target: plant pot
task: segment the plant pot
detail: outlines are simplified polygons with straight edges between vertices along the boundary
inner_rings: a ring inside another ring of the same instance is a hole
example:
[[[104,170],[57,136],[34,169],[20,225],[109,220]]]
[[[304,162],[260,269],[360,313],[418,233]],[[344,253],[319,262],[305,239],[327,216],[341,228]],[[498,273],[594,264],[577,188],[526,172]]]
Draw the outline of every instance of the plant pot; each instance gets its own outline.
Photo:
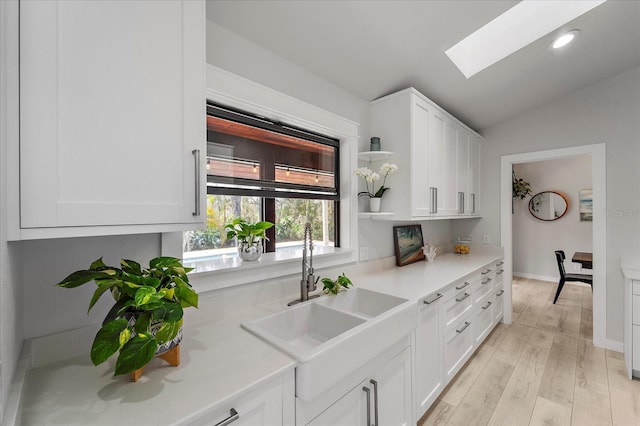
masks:
[[[238,242],[238,251],[240,258],[244,261],[256,261],[260,259],[262,252],[262,244],[258,241],[252,244],[247,242]]]
[[[370,212],[376,213],[381,211],[380,210],[381,202],[382,198],[378,197],[373,197],[369,198],[369,206]]]
[[[170,350],[179,345],[183,337],[183,327],[181,326],[178,331],[178,332],[174,338],[164,343],[159,345],[156,351],[156,355],[160,355]],[[163,321],[152,321],[149,327],[152,335],[155,336],[157,332],[163,324]],[[132,329],[135,325],[136,321],[136,316],[129,312],[127,312],[123,315],[125,319],[127,319],[130,326]],[[133,330],[131,338],[137,334]]]

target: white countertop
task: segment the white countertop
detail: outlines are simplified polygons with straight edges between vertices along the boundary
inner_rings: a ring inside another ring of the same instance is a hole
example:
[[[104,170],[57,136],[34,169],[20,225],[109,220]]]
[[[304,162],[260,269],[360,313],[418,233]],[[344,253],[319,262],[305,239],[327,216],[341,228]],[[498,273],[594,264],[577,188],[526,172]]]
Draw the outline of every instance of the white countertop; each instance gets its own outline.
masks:
[[[640,280],[640,259],[633,257],[623,257],[621,260],[621,266],[623,274],[627,279],[634,280]]]
[[[95,368],[90,361],[88,355],[50,364],[29,371],[22,403],[22,422],[29,425],[76,424],[126,425],[133,422],[137,425],[173,424],[194,413],[213,410],[250,388],[294,367],[295,361],[242,328],[240,324],[244,321],[260,317],[280,310],[287,303],[273,303],[263,306],[222,312],[207,305],[207,297],[201,297],[200,310],[186,310],[184,339],[181,345],[181,365],[174,369],[158,359],[153,360],[137,383],[130,383],[126,377],[113,377],[114,358]],[[395,295],[416,301],[503,256],[495,253],[461,255],[447,254],[437,257],[434,262],[419,262],[402,267],[380,267],[380,262],[360,264],[344,270],[356,286]]]

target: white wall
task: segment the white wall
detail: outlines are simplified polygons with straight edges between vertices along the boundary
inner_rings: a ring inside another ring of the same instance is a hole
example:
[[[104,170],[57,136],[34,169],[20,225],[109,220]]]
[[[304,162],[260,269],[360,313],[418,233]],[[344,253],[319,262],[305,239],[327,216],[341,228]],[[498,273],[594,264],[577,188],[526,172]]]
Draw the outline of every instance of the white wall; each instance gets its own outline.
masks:
[[[533,195],[542,191],[554,191],[562,193],[568,200],[568,210],[564,217],[554,221],[542,221],[533,217],[529,212],[528,205],[531,197],[521,200],[517,198],[514,202],[513,229],[513,267],[514,275],[556,281],[559,276],[554,250],[564,250],[569,259],[575,251],[592,252],[592,222],[581,222],[579,218],[578,190],[591,188],[591,156],[582,155],[574,158],[542,161],[513,165],[517,178],[522,178],[531,184]],[[566,263],[567,272],[575,271],[570,263]]]
[[[482,173],[483,219],[476,224],[455,224],[457,232],[468,232],[477,238],[489,233],[493,241],[500,241],[500,163],[502,155],[524,153],[558,148],[602,143],[606,143],[606,176],[607,206],[606,211],[596,211],[593,215],[605,215],[607,219],[606,311],[607,325],[606,335],[609,340],[621,342],[623,330],[623,279],[620,270],[621,256],[640,256],[640,121],[640,67],[636,67],[547,104],[519,117],[480,132],[485,136],[482,153]]]

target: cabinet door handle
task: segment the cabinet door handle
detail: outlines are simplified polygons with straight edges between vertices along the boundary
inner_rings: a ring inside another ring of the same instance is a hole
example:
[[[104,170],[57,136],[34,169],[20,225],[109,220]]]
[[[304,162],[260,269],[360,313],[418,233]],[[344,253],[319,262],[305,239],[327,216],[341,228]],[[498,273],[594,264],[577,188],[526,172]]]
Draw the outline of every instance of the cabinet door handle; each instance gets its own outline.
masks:
[[[474,214],[476,213],[476,207],[475,198],[476,198],[474,193],[472,193],[470,194],[471,200],[471,205],[472,205],[471,209],[471,213]]]
[[[458,205],[459,207],[458,212],[459,214],[463,214],[464,212],[464,192],[458,192]]]
[[[495,265],[498,267],[503,265],[505,263],[502,261],[499,262]]]
[[[464,297],[458,298],[460,299],[456,298],[456,300],[455,298],[456,302],[460,302],[464,300],[468,297],[470,296],[470,294],[465,292],[463,296]]]
[[[465,281],[463,285],[459,286],[456,286],[455,288],[456,290],[460,290],[470,285],[470,283]]]
[[[366,426],[371,426],[371,410],[370,393],[370,389],[366,387],[362,387],[363,390],[366,394],[367,399],[366,400],[366,404],[367,422]]]
[[[486,279],[481,282],[482,285],[486,285],[488,283],[492,281],[491,277]]]
[[[503,295],[504,294],[504,290],[500,290],[496,295],[497,297],[498,295],[498,297]]]
[[[239,419],[239,414],[234,408],[230,408],[230,416],[220,422],[215,424],[214,426],[226,426]]]
[[[195,149],[191,151],[194,156],[195,168],[194,166],[195,182],[194,186],[195,196],[195,208],[192,216],[200,216],[200,196],[201,198],[200,192],[201,188],[200,187],[200,149]]]
[[[431,210],[430,213],[435,214],[436,214],[438,209],[437,206],[437,188],[435,187],[430,187],[431,206]]]
[[[485,310],[489,308],[492,304],[492,302],[490,301],[488,301],[486,306],[482,306],[482,309]]]
[[[497,273],[495,274],[499,275],[503,273],[504,271],[505,270],[501,269],[495,272]]]
[[[487,270],[480,273],[483,275],[485,275],[491,272],[491,269],[487,269]]]
[[[463,332],[470,324],[470,322],[466,322],[465,320],[464,326],[460,329],[456,329],[456,332],[459,334]]]
[[[370,382],[373,386],[374,394],[374,424],[375,426],[379,426],[378,423],[378,382],[372,379],[371,378]]]
[[[429,300],[424,300],[423,303],[427,305],[431,304],[443,297],[443,294],[439,294],[439,292],[433,299]]]

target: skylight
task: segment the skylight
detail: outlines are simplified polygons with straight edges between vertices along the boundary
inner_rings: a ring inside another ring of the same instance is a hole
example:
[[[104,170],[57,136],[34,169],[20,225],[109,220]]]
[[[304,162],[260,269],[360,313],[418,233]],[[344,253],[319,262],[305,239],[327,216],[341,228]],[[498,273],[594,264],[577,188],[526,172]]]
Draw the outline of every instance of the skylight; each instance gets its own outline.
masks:
[[[584,0],[564,1],[542,0],[524,0],[450,48],[445,52],[467,79],[488,67],[598,6],[607,0]]]

